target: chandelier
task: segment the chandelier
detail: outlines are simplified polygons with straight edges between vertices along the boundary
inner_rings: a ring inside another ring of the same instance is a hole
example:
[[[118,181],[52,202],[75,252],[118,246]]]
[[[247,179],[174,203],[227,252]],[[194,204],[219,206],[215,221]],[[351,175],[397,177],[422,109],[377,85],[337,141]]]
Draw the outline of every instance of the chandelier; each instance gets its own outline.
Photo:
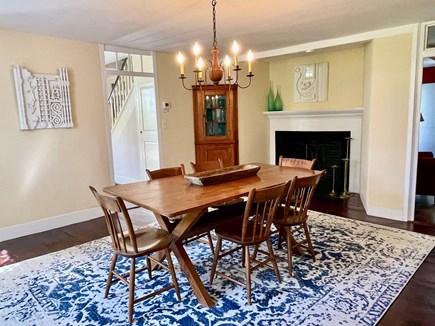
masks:
[[[193,72],[195,81],[194,86],[202,88],[207,86],[210,78],[211,83],[218,86],[223,78],[224,84],[230,86],[235,85],[241,88],[245,88],[249,87],[251,83],[251,79],[254,75],[252,73],[252,65],[253,55],[250,49],[247,54],[248,66],[248,74],[245,76],[249,78],[249,83],[245,86],[241,86],[238,82],[240,68],[238,58],[239,47],[236,41],[233,42],[232,53],[233,51],[233,63],[227,54],[224,59],[224,60],[220,62],[218,57],[219,51],[217,47],[216,26],[216,0],[212,0],[213,24],[213,41],[212,60],[208,60],[207,64],[204,63],[204,59],[200,55],[200,47],[197,41],[193,47],[194,57],[194,68]],[[183,87],[187,90],[191,90],[194,88],[189,88],[185,86],[185,81],[186,77],[184,73],[184,57],[182,53],[178,52],[177,60],[178,60],[180,67],[180,77]]]

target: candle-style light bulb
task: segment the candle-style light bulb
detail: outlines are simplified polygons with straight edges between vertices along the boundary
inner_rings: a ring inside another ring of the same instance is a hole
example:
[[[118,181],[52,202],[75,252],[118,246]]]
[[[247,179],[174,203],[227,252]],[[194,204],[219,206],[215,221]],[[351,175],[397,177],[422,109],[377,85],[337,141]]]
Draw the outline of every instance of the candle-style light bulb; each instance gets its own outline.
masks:
[[[195,68],[198,68],[198,58],[200,51],[200,47],[198,43],[199,42],[195,42],[194,48],[193,48],[195,60]]]
[[[182,54],[180,53],[182,52],[178,52],[177,59],[179,63],[180,67],[180,74],[183,75],[184,75],[184,58]]]
[[[202,57],[199,57],[197,65],[198,67],[198,79],[202,79],[202,73],[203,65],[204,65]]]
[[[234,39],[232,50],[233,50],[234,58],[234,65],[237,66],[238,66],[238,55],[239,47],[236,41]]]
[[[227,70],[227,74],[229,78],[231,74],[230,67],[231,63],[229,58],[227,54],[224,59],[224,64]]]
[[[248,73],[251,74],[252,72],[252,65],[253,55],[251,50],[249,50],[248,53],[247,57],[248,59]]]

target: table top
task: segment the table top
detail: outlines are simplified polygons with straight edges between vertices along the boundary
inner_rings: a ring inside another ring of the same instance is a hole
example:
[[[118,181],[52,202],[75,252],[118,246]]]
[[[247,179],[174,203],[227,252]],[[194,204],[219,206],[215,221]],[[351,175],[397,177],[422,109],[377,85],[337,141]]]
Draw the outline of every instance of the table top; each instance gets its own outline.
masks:
[[[194,209],[206,208],[235,198],[248,195],[249,191],[254,188],[259,189],[279,184],[291,180],[294,176],[303,177],[309,176],[322,172],[296,168],[284,167],[261,163],[250,163],[250,164],[262,166],[257,175],[249,177],[207,186],[201,186],[192,184],[182,176],[177,176],[106,187],[102,190],[109,194],[120,197],[126,201],[150,210],[158,214],[169,217],[174,217],[188,212]]]

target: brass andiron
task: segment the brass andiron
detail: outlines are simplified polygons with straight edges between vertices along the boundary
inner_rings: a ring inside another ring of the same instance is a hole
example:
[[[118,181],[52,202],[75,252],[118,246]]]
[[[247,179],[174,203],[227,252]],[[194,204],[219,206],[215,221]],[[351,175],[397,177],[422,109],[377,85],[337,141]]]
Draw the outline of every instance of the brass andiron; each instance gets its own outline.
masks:
[[[347,190],[348,177],[349,163],[350,159],[349,158],[349,149],[351,137],[346,137],[345,140],[347,141],[346,148],[346,157],[343,159],[344,163],[344,182],[343,191],[340,195],[339,197],[343,199],[346,199],[350,197],[349,193]]]
[[[337,195],[337,194],[335,190],[335,171],[337,167],[338,169],[338,165],[333,165],[331,166],[332,170],[332,189],[330,193],[328,194],[332,197],[338,196]]]

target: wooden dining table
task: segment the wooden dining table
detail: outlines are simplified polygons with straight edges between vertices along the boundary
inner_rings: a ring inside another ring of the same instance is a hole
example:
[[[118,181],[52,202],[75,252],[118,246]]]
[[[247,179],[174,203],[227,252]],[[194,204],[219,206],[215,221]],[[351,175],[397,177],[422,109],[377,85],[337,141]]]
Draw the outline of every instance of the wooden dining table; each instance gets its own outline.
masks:
[[[186,276],[198,301],[208,307],[212,307],[214,303],[198,274],[193,263],[187,254],[182,240],[208,212],[209,207],[215,206],[247,195],[252,188],[260,189],[283,183],[297,176],[302,178],[323,172],[296,168],[284,167],[261,163],[250,163],[250,165],[259,165],[260,169],[256,175],[221,183],[203,186],[193,184],[181,176],[177,176],[133,183],[105,187],[103,191],[109,194],[120,197],[124,200],[149,210],[153,212],[161,228],[166,230],[172,234],[174,240],[171,244],[171,248],[178,260],[181,269]],[[218,210],[213,213],[213,219],[225,219],[227,215],[232,215],[224,210]],[[172,222],[177,219],[177,223]]]

